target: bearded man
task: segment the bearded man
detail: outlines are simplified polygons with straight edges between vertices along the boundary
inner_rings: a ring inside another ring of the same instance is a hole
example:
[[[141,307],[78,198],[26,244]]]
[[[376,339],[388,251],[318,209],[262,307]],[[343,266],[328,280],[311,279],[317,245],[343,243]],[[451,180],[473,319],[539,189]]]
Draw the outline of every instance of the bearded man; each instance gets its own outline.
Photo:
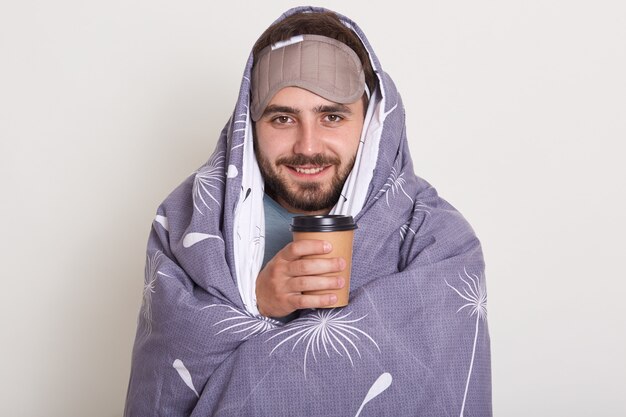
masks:
[[[352,20],[321,8],[303,7],[289,10],[259,38],[247,63],[237,104],[209,161],[175,190],[158,209],[149,240],[144,295],[136,339],[125,416],[210,416],[271,416],[388,415],[392,416],[491,415],[490,357],[484,267],[479,241],[463,217],[423,180],[414,175],[405,132],[404,109],[393,82],[383,70],[363,33]],[[329,242],[314,239],[292,242],[289,226],[294,215],[329,214],[352,215],[357,223],[350,283],[345,258],[315,258],[331,251]],[[343,308],[328,308],[338,300],[330,291],[349,285],[351,302]]]

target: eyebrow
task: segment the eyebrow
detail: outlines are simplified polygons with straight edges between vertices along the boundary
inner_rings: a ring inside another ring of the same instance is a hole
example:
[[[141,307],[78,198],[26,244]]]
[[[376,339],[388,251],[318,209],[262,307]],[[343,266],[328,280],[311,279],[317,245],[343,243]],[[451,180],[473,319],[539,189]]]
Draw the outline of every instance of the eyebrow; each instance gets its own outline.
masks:
[[[320,113],[337,113],[352,114],[352,112],[349,107],[343,104],[337,103],[330,105],[321,105],[315,108],[313,112]]]
[[[280,113],[299,114],[300,110],[296,108],[288,106],[278,105],[270,105],[268,106],[267,106],[262,115],[263,116],[274,113]]]
[[[314,108],[313,111],[316,113],[337,113],[352,114],[352,112],[348,106],[338,103],[328,105],[321,105]],[[261,117],[271,114],[276,113],[298,114],[302,113],[300,109],[293,107],[273,104],[266,107]]]

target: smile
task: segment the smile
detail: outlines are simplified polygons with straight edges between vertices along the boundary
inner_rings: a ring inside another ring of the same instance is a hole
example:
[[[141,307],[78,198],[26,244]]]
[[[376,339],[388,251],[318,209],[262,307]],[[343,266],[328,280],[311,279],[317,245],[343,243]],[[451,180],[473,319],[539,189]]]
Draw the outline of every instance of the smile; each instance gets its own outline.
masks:
[[[331,165],[327,166],[312,166],[308,167],[288,166],[290,170],[294,171],[298,174],[305,175],[316,175],[321,173],[331,166]]]
[[[300,173],[311,174],[316,174],[320,172],[324,169],[324,167],[312,168],[302,168],[296,167],[295,170]]]

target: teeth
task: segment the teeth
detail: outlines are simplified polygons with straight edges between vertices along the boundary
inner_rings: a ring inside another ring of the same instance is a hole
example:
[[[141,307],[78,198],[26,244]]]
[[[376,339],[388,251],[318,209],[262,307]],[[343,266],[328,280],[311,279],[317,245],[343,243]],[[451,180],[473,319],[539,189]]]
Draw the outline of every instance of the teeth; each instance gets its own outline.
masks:
[[[320,172],[324,169],[323,167],[307,169],[299,168],[297,167],[295,168],[298,173],[311,174],[316,174]]]

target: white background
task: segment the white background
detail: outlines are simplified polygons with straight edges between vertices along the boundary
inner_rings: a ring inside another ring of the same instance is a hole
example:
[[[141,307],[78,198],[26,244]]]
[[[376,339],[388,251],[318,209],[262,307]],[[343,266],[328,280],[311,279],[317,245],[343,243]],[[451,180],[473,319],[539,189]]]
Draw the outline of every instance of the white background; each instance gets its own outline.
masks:
[[[355,0],[319,4],[345,14],[360,24],[403,96],[415,169],[467,217],[481,239],[486,257],[492,349],[494,414],[500,416],[626,416],[626,294],[624,256],[626,229],[624,146],[626,139],[626,7],[622,1],[382,1],[377,5]],[[109,417],[121,415],[129,374],[130,358],[143,282],[144,248],[156,207],[177,184],[209,158],[220,131],[232,111],[247,55],[258,34],[294,2],[106,1],[2,1],[0,8],[0,405],[0,416]]]

